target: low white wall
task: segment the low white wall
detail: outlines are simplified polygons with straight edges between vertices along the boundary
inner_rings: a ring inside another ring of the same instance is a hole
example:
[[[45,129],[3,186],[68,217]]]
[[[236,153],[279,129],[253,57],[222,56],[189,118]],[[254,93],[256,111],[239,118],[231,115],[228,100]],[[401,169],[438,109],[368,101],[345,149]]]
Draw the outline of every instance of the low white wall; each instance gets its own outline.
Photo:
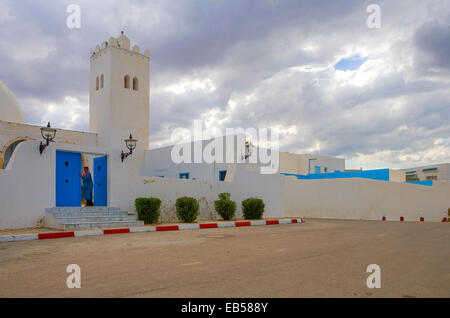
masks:
[[[355,178],[347,179],[333,179],[299,180],[292,176],[285,178],[285,207],[287,216],[293,216],[317,218],[380,220],[384,214],[388,220],[399,220],[401,215],[404,216],[405,221],[419,221],[421,211],[426,221],[441,221],[444,214],[450,207],[450,183],[437,183],[431,187],[420,185]]]
[[[353,178],[349,179],[332,179],[302,180],[277,174],[269,175],[261,175],[257,166],[247,165],[235,165],[232,170],[230,166],[227,181],[212,181],[171,178],[145,177],[139,175],[139,168],[142,161],[143,152],[137,152],[122,162],[120,158],[120,149],[114,149],[53,143],[40,155],[38,149],[39,141],[26,141],[18,145],[11,159],[8,169],[0,170],[0,229],[32,227],[40,225],[46,208],[55,206],[55,150],[76,151],[91,154],[108,155],[108,205],[119,207],[124,210],[135,211],[134,200],[138,197],[158,197],[163,201],[162,210],[162,221],[175,221],[175,202],[178,197],[191,196],[199,199],[201,207],[199,219],[218,219],[213,203],[221,192],[230,192],[232,199],[237,202],[237,218],[242,217],[241,202],[250,197],[257,197],[263,199],[266,205],[264,217],[298,216],[303,217],[380,220],[384,214],[388,220],[398,220],[402,214],[406,221],[417,221],[422,211],[426,221],[440,221],[444,213],[450,206],[450,183],[440,182],[431,187],[402,183]]]
[[[120,202],[116,202],[122,207],[130,211],[135,211],[134,202],[135,198],[140,197],[156,197],[162,199],[161,216],[162,221],[176,221],[175,205],[176,199],[183,196],[190,196],[199,200],[200,204],[200,212],[199,219],[215,219],[220,218],[216,212],[214,206],[214,201],[218,199],[218,194],[222,192],[230,192],[232,200],[236,201],[237,206],[236,217],[241,219],[242,213],[241,202],[250,197],[257,197],[263,199],[265,203],[265,217],[284,217],[284,197],[283,193],[284,185],[284,177],[277,174],[273,175],[261,175],[255,172],[247,171],[243,168],[236,168],[236,173],[232,182],[220,181],[211,181],[171,178],[147,177],[139,177],[136,181],[128,185],[124,184],[120,187],[125,189],[120,198]]]

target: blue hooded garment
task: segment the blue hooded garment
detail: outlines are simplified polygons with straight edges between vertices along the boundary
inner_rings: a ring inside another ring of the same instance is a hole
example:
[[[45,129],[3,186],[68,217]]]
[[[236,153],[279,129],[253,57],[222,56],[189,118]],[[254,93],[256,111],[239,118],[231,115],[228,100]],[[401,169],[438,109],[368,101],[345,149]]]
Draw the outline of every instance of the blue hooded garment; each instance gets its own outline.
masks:
[[[93,185],[92,178],[90,173],[87,173],[86,175],[82,177],[83,182],[82,199],[87,200],[88,200],[92,199]]]

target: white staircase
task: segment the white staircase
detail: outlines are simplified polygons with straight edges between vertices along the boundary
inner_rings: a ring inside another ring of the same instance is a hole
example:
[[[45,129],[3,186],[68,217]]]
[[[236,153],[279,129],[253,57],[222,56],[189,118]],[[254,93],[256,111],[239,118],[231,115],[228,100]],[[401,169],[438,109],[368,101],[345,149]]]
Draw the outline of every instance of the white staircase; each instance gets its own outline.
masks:
[[[64,230],[73,229],[97,228],[118,227],[140,226],[144,225],[144,221],[138,221],[135,214],[131,214],[126,211],[120,211],[120,209],[115,207],[55,207],[51,208],[47,208],[45,215],[45,227]]]

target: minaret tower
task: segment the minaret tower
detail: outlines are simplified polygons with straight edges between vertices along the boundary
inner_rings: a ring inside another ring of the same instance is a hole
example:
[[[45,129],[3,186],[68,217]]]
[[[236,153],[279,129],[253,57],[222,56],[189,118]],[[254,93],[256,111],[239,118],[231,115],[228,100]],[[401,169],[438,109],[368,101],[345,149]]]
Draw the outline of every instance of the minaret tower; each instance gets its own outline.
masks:
[[[136,149],[136,155],[138,160],[143,162],[144,151],[149,149],[149,78],[150,54],[148,49],[142,54],[139,47],[135,44],[130,50],[130,40],[122,33],[119,38],[111,37],[108,41],[96,46],[95,50],[91,50],[90,61],[90,99],[89,126],[90,132],[98,133],[99,146],[118,150],[125,149],[124,140],[128,138],[131,133],[138,141]]]

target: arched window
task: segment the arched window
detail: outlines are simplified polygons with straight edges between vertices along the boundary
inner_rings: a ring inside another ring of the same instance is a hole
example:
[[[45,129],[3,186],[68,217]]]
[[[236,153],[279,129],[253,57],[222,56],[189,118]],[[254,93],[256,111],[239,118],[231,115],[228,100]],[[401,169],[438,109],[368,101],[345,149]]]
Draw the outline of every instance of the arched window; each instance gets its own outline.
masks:
[[[97,77],[96,80],[96,89],[98,92],[99,88],[99,77]]]
[[[125,75],[124,80],[124,88],[125,88],[129,89],[130,87],[130,79],[129,75]]]
[[[138,88],[138,81],[137,77],[134,77],[133,80],[133,90],[136,90],[137,92]]]
[[[31,138],[27,137],[18,137],[6,143],[3,148],[0,152],[0,169],[6,169],[9,162],[17,146],[22,142],[27,140],[31,140]]]
[[[101,74],[100,83],[100,88],[103,88],[104,86],[104,76],[105,75]]]

